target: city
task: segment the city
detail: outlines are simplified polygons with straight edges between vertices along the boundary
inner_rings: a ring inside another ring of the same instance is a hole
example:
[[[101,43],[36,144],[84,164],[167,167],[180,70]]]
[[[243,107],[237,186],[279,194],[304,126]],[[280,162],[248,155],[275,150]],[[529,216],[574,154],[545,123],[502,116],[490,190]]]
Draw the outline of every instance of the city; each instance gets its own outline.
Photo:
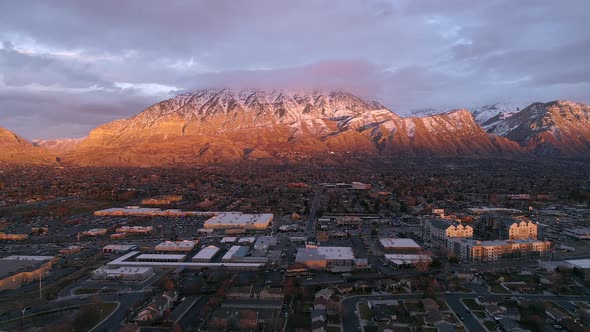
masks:
[[[450,160],[437,166],[417,160],[410,173],[404,165],[379,160],[364,168],[357,165],[290,167],[266,165],[233,168],[235,183],[221,177],[224,167],[214,166],[191,169],[56,169],[17,167],[2,170],[2,267],[0,328],[7,329],[30,329],[58,320],[54,330],[85,329],[108,331],[125,329],[194,330],[294,330],[333,331],[442,330],[495,331],[583,329],[590,313],[590,245],[590,206],[577,196],[589,195],[589,171],[570,163],[571,172],[555,174],[548,185],[545,173],[565,164],[539,166],[514,161],[514,172],[497,178],[494,166],[483,170],[479,160],[461,160],[462,170],[448,170],[456,163]],[[51,185],[34,181],[35,175],[53,171]],[[30,175],[27,183],[11,182],[23,171]],[[94,182],[104,184],[102,189],[85,185]],[[41,186],[47,196],[41,197],[35,188]],[[118,184],[101,178],[119,179]],[[539,181],[548,189],[540,192]],[[578,186],[573,195],[572,182]]]

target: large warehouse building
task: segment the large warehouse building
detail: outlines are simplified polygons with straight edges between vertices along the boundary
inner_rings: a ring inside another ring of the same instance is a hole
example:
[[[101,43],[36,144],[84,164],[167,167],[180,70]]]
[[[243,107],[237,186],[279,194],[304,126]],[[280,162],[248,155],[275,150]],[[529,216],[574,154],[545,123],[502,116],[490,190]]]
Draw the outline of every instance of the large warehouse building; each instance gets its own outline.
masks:
[[[298,249],[295,262],[305,264],[308,268],[321,270],[330,269],[340,266],[353,266],[355,259],[352,248],[348,247],[309,247]]]
[[[220,213],[205,221],[204,226],[205,228],[214,229],[223,229],[236,228],[258,230],[262,230],[268,228],[271,223],[273,218],[273,214],[244,214],[240,212],[228,212],[224,213]]]
[[[385,251],[395,253],[417,253],[421,251],[421,247],[413,239],[407,238],[383,238],[379,240],[381,245]]]

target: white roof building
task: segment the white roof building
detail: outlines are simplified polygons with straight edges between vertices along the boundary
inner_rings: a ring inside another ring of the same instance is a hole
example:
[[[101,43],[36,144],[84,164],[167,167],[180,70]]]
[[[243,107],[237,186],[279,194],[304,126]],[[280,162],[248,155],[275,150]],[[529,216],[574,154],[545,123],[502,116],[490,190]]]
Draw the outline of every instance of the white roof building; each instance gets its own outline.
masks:
[[[234,245],[236,246],[233,246],[226,252],[222,258],[222,261],[230,261],[237,258],[245,257],[247,254],[249,250],[249,248],[244,246],[240,246]]]
[[[141,254],[135,258],[136,261],[143,262],[183,262],[186,257],[186,255],[178,254]]]
[[[407,238],[383,238],[379,240],[382,246],[386,249],[411,249],[420,250],[421,248],[413,239]]]
[[[156,251],[181,252],[187,252],[193,250],[197,243],[194,241],[167,241],[157,245],[155,248]]]
[[[220,213],[205,221],[204,226],[206,228],[222,229],[229,228],[239,228],[260,230],[268,228],[273,218],[273,214],[244,214],[240,212],[227,212],[223,213]]]
[[[103,247],[103,252],[106,253],[112,252],[115,253],[121,253],[126,252],[137,249],[137,245],[107,245]]]
[[[411,265],[416,264],[422,262],[431,262],[432,260],[431,256],[425,255],[402,254],[385,254],[385,258],[393,264],[398,266],[405,265]]]
[[[51,260],[56,256],[38,256],[18,255],[14,255],[2,258],[2,260],[10,260],[29,261],[44,261]]]
[[[237,237],[223,237],[220,242],[221,243],[235,243],[237,239]]]
[[[215,246],[211,245],[203,248],[192,258],[193,263],[194,262],[198,262],[211,261],[214,256],[220,251],[220,248],[219,248]]]

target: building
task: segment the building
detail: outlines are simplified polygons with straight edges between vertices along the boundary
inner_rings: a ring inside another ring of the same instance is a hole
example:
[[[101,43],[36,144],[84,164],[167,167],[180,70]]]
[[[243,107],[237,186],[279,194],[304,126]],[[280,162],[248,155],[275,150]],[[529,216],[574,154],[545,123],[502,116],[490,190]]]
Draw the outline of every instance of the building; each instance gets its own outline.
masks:
[[[108,245],[104,247],[103,248],[103,253],[110,253],[119,254],[126,253],[130,251],[138,249],[137,248],[137,246],[133,245]]]
[[[351,247],[326,247],[308,246],[305,248],[299,248],[297,252],[295,262],[303,264],[311,269],[326,270],[337,270],[343,267],[349,267],[351,270],[354,266],[355,257]]]
[[[159,296],[154,298],[150,304],[138,313],[136,320],[138,322],[152,322],[158,319],[163,316],[164,312],[171,309],[178,298],[178,293],[175,291],[168,291]]]
[[[262,251],[263,250],[267,250],[277,245],[277,237],[275,236],[259,236],[254,245],[254,249]]]
[[[152,232],[153,230],[153,226],[123,226],[116,229],[117,234],[118,233],[123,233],[142,234],[147,234]]]
[[[573,238],[581,240],[586,240],[590,239],[590,228],[575,228],[571,229],[572,228],[564,230],[564,234]]]
[[[385,259],[389,261],[390,264],[397,268],[412,267],[421,264],[427,264],[429,265],[432,260],[430,256],[426,255],[412,254],[385,254]]]
[[[471,226],[453,222],[442,218],[428,218],[423,221],[423,235],[424,239],[431,242],[440,247],[446,247],[447,239],[454,238],[473,238],[473,229]]]
[[[154,275],[153,268],[149,267],[125,267],[111,268],[104,266],[92,272],[92,279],[99,280],[111,280],[134,281],[142,281],[147,279]]]
[[[241,258],[245,257],[248,253],[249,252],[249,248],[244,246],[240,246],[234,245],[225,253],[221,260],[223,262],[230,262],[235,260]]]
[[[211,212],[184,211],[177,209],[170,209],[162,210],[158,208],[144,208],[137,206],[128,206],[123,208],[110,208],[102,210],[96,211],[94,213],[95,216],[129,216],[152,217],[175,217],[196,216],[200,216],[209,217],[216,214]]]
[[[2,232],[0,232],[0,240],[15,241],[19,241],[28,239],[28,234],[9,234]]]
[[[476,235],[481,239],[486,240],[509,239],[509,240],[526,239],[537,239],[538,225],[526,217],[509,217],[493,215],[485,215],[480,218],[475,228]]]
[[[336,218],[336,221],[337,225],[342,226],[358,226],[362,223],[362,219],[360,217],[356,216],[340,216]]]
[[[141,202],[142,205],[168,205],[182,201],[182,195],[162,195],[146,199],[143,199]]]
[[[155,251],[160,252],[188,252],[192,251],[197,244],[198,241],[188,241],[167,241],[159,244],[155,247]]]
[[[273,218],[273,214],[244,214],[240,212],[227,212],[223,213],[220,213],[205,221],[204,226],[205,228],[214,229],[222,229],[237,228],[255,230],[260,230],[267,229],[272,222]]]
[[[452,254],[464,261],[493,261],[503,259],[523,257],[536,257],[548,252],[552,244],[548,241],[544,241],[531,239],[521,240],[508,240],[480,241],[469,239],[465,239],[455,238],[448,241],[447,247]]]
[[[210,245],[203,248],[192,258],[192,262],[211,262],[220,250],[221,249],[217,247],[212,245]]]
[[[590,259],[576,259],[574,260],[567,260],[566,263],[571,264],[574,268],[578,269],[583,272],[584,280],[589,281],[590,279]]]
[[[31,282],[37,281],[45,276],[46,273],[51,269],[57,258],[53,256],[25,256],[13,255],[0,259],[0,291],[8,289],[15,289]]]
[[[135,261],[140,262],[183,262],[187,256],[183,254],[141,254],[135,258]]]
[[[81,249],[81,247],[76,245],[71,245],[73,246],[69,246],[66,248],[60,249],[58,252],[60,255],[67,256],[74,254],[79,253]]]
[[[155,261],[136,261],[136,257],[140,254],[138,251],[132,251],[105,264],[110,268],[125,267],[151,267],[155,269],[166,270],[174,270],[179,268],[196,270],[200,270],[205,268],[210,269],[217,269],[222,268],[234,271],[254,271],[263,268],[265,264],[258,262],[212,262],[172,261],[160,261],[160,259],[156,259]]]
[[[107,233],[107,229],[103,228],[95,228],[97,229],[93,229],[86,231],[82,232],[82,235],[87,236],[99,236],[106,235]]]
[[[421,251],[421,247],[413,240],[409,238],[383,238],[379,240],[379,241],[384,250],[388,252],[397,253],[417,253]]]

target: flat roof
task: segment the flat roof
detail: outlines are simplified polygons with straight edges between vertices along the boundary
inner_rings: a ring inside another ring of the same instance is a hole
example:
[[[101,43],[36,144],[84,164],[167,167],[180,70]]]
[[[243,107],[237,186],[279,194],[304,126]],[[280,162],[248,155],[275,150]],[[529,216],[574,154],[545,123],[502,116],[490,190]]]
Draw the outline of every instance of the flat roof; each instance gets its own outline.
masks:
[[[18,255],[14,255],[6,257],[5,257],[0,260],[5,260],[9,261],[10,260],[29,261],[41,261],[50,260],[54,258],[54,256],[38,256]]]
[[[590,259],[577,259],[573,260],[567,260],[566,262],[575,266],[579,268],[586,269],[590,269]]]
[[[408,238],[381,238],[383,239],[379,239],[379,240],[383,247],[396,248],[413,248],[418,249],[422,248],[412,239]]]
[[[142,254],[138,256],[137,255],[136,260],[151,259],[164,259],[179,260],[183,260],[186,256],[187,255],[177,254]]]
[[[112,245],[107,245],[103,247],[103,251],[104,249],[121,250],[131,250],[137,247],[136,245],[126,245],[110,244]]]
[[[205,221],[205,227],[210,226],[220,226],[225,225],[232,226],[255,225],[261,227],[265,227],[271,222],[273,218],[273,214],[244,214],[240,212],[226,212],[224,213],[220,213],[216,215]]]
[[[319,260],[323,259],[328,260],[353,260],[355,259],[353,251],[351,247],[318,247],[316,248],[302,248],[298,249],[296,256],[296,261],[315,260]]]
[[[181,247],[182,248],[192,248],[197,244],[193,241],[167,241],[157,245],[156,247],[175,248]]]
[[[95,273],[102,272],[109,274],[113,274],[128,273],[126,274],[135,273],[143,273],[151,271],[154,268],[150,267],[137,267],[123,266],[115,268],[110,267],[106,266],[103,266],[94,271]]]
[[[194,260],[197,259],[210,259],[214,256],[219,252],[220,248],[211,245],[201,249],[192,259]]]
[[[264,263],[214,263],[206,262],[208,263],[188,262],[145,262],[127,261],[127,259],[133,257],[139,253],[139,251],[132,251],[112,261],[107,263],[108,267],[117,265],[134,267],[139,266],[173,267],[178,267],[183,266],[188,268],[193,267],[197,268],[206,267],[223,267],[221,266],[230,267],[257,268],[263,267]]]
[[[416,263],[422,261],[428,262],[432,261],[432,257],[425,255],[411,255],[399,254],[392,255],[386,254],[385,257],[388,260],[394,263],[399,264]]]
[[[247,252],[248,247],[242,246],[234,245],[226,252],[222,258],[222,260],[227,260],[232,259],[234,255],[235,255],[241,251],[245,251],[244,254],[244,256]],[[247,249],[242,249],[242,248],[246,248]]]

